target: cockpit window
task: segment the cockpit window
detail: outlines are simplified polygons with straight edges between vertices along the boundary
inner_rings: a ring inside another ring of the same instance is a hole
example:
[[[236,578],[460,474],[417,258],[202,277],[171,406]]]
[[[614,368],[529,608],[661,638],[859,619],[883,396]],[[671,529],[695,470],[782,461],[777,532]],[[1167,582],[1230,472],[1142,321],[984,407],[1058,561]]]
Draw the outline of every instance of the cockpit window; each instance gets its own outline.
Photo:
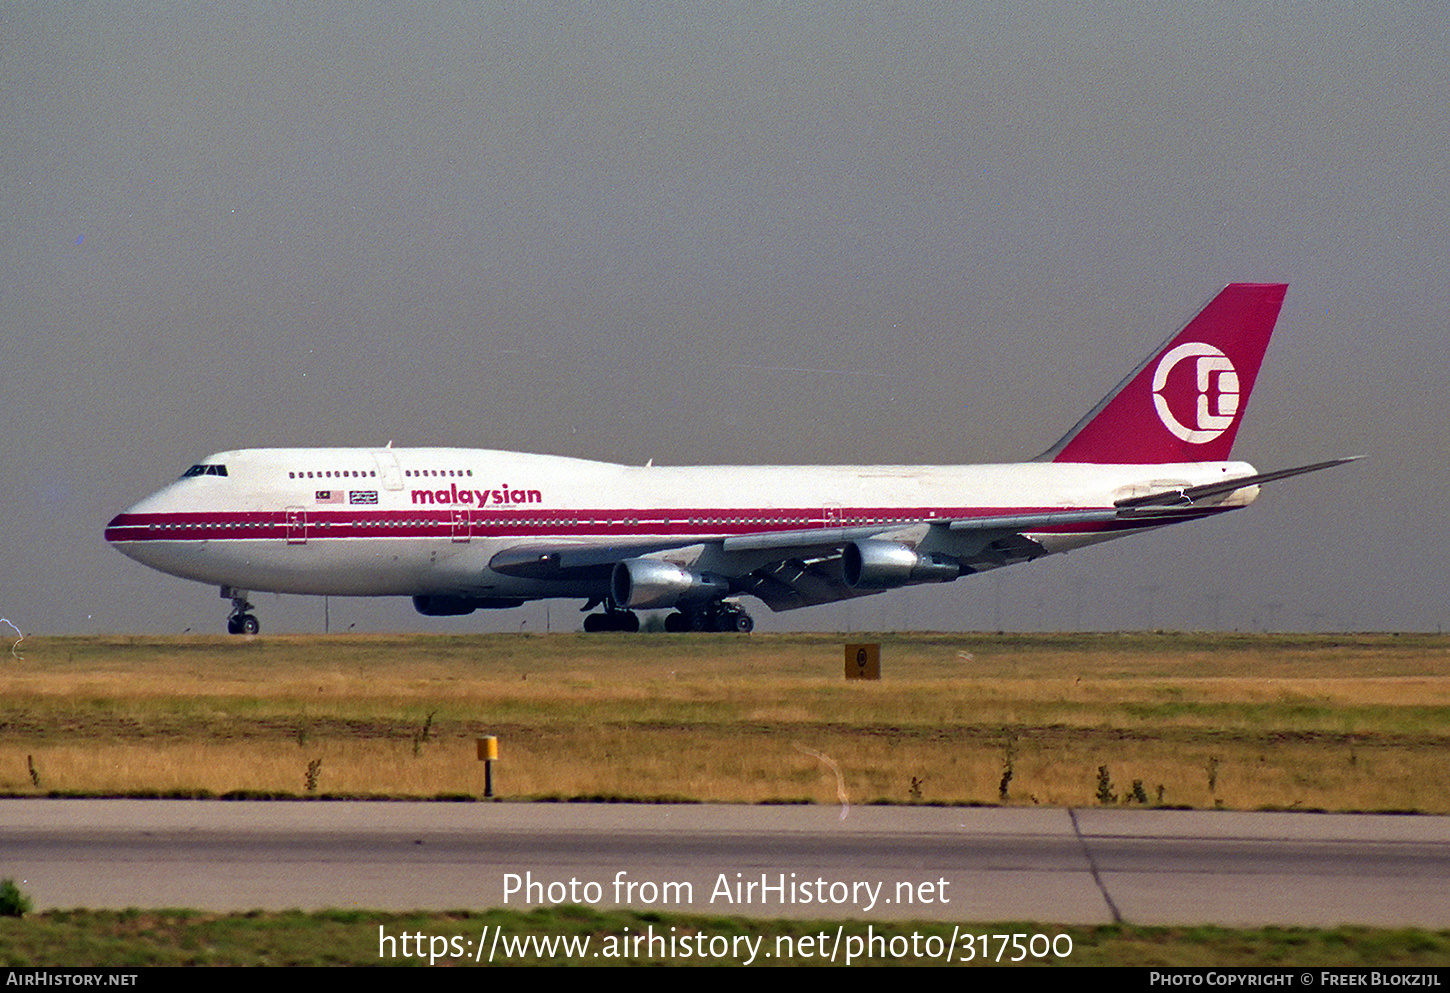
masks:
[[[225,465],[217,465],[197,464],[188,469],[181,478],[185,479],[196,476],[204,475],[227,476],[227,469]]]

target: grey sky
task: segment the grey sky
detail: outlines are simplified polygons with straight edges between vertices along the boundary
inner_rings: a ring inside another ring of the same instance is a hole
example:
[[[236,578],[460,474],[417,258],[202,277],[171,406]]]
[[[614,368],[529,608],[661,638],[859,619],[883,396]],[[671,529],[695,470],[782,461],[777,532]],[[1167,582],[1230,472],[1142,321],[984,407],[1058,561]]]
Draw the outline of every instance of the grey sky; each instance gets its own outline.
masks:
[[[1271,486],[1249,511],[967,581],[759,620],[763,627],[1209,627],[1435,629],[1442,624],[1447,419],[1450,210],[1450,19],[1428,4],[876,3],[691,5],[678,3],[350,4],[3,4],[0,13],[0,359],[6,372],[6,431],[0,473],[7,513],[0,613],[32,632],[221,630],[226,608],[212,589],[155,574],[104,546],[104,522],[211,451],[247,446],[460,445],[656,463],[945,463],[1024,460],[1047,447],[1157,342],[1228,281],[1288,280],[1291,290],[1235,452],[1263,470],[1363,452],[1366,462]],[[544,626],[544,607],[452,620],[418,619],[405,601],[331,601],[332,628],[463,630]],[[267,631],[317,629],[321,603],[266,595],[257,600]],[[550,607],[550,625],[577,623],[577,603]]]

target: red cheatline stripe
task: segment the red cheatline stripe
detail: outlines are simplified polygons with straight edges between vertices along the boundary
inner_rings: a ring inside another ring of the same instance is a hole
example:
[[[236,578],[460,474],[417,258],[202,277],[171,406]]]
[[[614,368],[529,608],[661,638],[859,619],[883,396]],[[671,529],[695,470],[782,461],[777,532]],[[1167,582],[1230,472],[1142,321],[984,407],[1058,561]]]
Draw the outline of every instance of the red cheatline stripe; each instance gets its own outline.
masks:
[[[110,542],[273,539],[300,536],[304,525],[308,541],[332,538],[451,537],[465,528],[469,537],[682,535],[717,536],[783,531],[881,525],[1013,514],[1045,513],[1082,508],[994,507],[990,508],[843,508],[826,513],[820,508],[753,508],[593,509],[549,513],[460,510],[456,519],[452,510],[400,511],[306,509],[301,516],[284,511],[121,514],[108,524],[104,537]],[[1034,533],[1091,533],[1138,529],[1218,513],[1227,508],[1196,508],[1176,514],[1106,522],[1050,525],[1031,529]]]

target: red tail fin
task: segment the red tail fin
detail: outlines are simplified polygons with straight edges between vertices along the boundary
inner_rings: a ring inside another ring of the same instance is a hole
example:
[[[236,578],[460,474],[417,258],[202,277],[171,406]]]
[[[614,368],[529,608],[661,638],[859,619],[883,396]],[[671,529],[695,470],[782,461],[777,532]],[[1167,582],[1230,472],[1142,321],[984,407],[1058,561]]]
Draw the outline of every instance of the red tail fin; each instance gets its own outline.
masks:
[[[1192,320],[1151,355],[1053,447],[1039,457],[1039,461],[1120,464],[1227,461],[1286,292],[1287,284],[1235,284],[1228,285]]]

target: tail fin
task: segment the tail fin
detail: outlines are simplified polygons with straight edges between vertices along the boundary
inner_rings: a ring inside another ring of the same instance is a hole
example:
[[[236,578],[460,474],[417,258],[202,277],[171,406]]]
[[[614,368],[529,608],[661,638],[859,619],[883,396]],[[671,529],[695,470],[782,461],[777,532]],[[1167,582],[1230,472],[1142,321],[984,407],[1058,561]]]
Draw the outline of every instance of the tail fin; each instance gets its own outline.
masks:
[[[1114,464],[1142,464],[1227,461],[1287,289],[1287,284],[1229,284],[1179,332],[1167,340],[1037,461]]]

